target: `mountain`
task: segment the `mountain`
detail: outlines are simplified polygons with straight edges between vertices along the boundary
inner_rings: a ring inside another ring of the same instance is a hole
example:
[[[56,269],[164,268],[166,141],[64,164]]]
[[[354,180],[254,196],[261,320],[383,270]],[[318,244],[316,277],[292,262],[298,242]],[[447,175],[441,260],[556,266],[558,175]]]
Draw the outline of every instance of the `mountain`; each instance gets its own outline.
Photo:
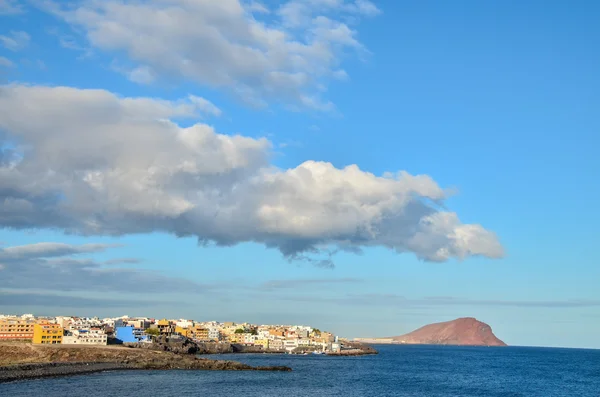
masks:
[[[417,344],[461,345],[486,346],[506,346],[506,344],[494,335],[490,326],[474,318],[466,317],[450,321],[431,324],[422,327],[404,335],[391,337],[396,343]]]

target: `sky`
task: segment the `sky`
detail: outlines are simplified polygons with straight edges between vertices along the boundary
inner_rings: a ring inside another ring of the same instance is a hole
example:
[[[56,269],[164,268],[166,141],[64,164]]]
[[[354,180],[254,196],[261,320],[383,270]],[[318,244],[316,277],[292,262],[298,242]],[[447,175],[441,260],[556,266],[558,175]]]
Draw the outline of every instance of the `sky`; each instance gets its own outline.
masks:
[[[600,268],[597,257],[600,191],[600,73],[600,3],[593,1],[407,1],[325,0],[252,1],[232,0],[0,0],[0,313],[33,313],[38,315],[139,316],[279,324],[307,324],[348,337],[382,337],[402,334],[429,323],[472,316],[491,325],[496,335],[510,345],[600,348]]]

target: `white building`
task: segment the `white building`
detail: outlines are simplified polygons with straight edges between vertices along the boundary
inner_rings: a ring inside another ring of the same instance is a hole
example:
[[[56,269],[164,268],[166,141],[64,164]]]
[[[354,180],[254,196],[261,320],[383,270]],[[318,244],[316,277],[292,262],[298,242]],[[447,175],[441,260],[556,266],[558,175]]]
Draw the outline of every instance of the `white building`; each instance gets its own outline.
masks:
[[[272,339],[274,340],[269,340],[269,349],[276,350],[283,350],[284,346],[283,340],[279,339]]]
[[[245,335],[244,333],[244,343],[247,344],[253,344],[255,340],[257,340],[258,339],[256,335],[254,335],[246,333]]]
[[[270,339],[270,334],[269,329],[259,329],[258,332],[258,337],[261,339]]]
[[[310,339],[298,339],[297,344],[298,342],[298,346],[304,347],[309,346],[312,344]]]
[[[194,322],[191,320],[181,319],[175,322],[176,326],[183,328],[190,328],[194,326]]]
[[[289,351],[293,350],[298,347],[298,339],[294,338],[292,339],[286,339],[283,341],[283,345],[285,349],[285,350]]]
[[[77,318],[79,319],[73,319],[70,323],[68,328],[72,330],[88,330],[94,327],[98,327],[102,324],[101,323],[98,319],[82,318]]]
[[[212,328],[208,328],[208,338],[211,340],[220,340],[221,336],[221,333],[219,329],[214,327]]]
[[[62,344],[70,344],[93,345],[107,345],[107,336],[102,330],[98,329],[81,330],[75,329],[76,330],[68,331],[68,335],[63,336]]]

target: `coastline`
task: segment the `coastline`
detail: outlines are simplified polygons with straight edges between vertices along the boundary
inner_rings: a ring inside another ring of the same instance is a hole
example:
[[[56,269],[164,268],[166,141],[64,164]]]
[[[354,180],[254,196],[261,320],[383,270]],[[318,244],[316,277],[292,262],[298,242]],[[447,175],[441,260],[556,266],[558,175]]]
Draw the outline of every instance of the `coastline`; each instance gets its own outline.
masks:
[[[28,344],[0,344],[0,383],[10,381],[91,373],[112,370],[184,370],[273,371],[290,372],[291,368],[283,366],[271,366],[255,367],[235,361],[217,360],[196,357],[195,355],[181,354],[164,351],[156,351],[115,346],[80,346],[48,345],[43,346]]]

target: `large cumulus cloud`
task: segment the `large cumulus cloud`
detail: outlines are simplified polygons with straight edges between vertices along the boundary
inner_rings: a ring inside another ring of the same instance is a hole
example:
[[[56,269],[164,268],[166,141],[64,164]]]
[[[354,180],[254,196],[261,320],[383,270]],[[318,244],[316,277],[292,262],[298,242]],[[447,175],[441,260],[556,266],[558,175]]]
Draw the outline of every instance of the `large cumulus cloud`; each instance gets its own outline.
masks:
[[[251,241],[279,249],[288,258],[311,258],[311,254],[379,245],[400,252],[411,252],[424,260],[439,261],[476,255],[500,258],[503,249],[494,234],[477,224],[462,224],[455,213],[439,210],[447,194],[431,177],[401,172],[377,176],[350,165],[341,170],[326,162],[307,161],[292,169],[276,169],[269,162],[271,144],[268,140],[218,134],[209,125],[199,123],[183,128],[172,120],[184,117],[196,117],[206,109],[205,102],[192,97],[177,101],[166,101],[147,98],[122,98],[103,90],[87,90],[63,87],[0,85],[0,127],[4,140],[0,164],[0,226],[14,228],[58,228],[68,232],[89,235],[140,233],[163,231],[179,236],[196,236],[200,241],[228,245]]]

